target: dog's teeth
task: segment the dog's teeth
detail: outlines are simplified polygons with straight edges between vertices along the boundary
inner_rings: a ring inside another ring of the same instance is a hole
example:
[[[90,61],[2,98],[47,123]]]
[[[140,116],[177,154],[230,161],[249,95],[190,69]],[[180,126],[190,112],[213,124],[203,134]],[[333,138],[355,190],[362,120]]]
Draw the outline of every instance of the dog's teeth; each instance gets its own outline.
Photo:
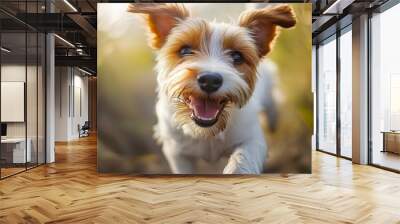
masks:
[[[202,120],[210,121],[215,119],[215,117],[210,118],[200,117],[198,117]]]

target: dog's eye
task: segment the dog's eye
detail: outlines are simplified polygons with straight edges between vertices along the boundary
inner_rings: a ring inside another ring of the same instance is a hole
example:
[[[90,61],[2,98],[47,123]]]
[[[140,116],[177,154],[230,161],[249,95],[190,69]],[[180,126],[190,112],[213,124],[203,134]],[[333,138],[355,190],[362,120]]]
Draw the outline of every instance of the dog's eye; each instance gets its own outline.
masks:
[[[193,53],[192,48],[189,46],[186,45],[184,46],[180,49],[179,54],[182,56],[192,55]]]
[[[233,63],[237,65],[241,64],[245,61],[244,60],[242,53],[238,51],[232,51],[230,54],[231,58],[233,59]]]

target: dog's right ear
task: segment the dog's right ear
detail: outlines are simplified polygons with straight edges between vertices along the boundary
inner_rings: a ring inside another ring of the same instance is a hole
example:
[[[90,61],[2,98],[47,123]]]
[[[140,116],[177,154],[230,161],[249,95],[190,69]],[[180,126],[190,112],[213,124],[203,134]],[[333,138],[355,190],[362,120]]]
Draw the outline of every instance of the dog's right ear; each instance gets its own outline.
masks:
[[[138,13],[144,14],[150,33],[150,46],[156,49],[160,49],[163,45],[165,43],[166,39],[172,28],[176,26],[180,22],[189,17],[189,13],[187,9],[181,4],[174,4],[152,3],[131,3],[128,7],[127,12]]]
[[[277,26],[285,28],[289,28],[295,26],[296,22],[295,15],[292,8],[286,4],[269,7],[265,7],[265,8],[249,10],[242,13],[239,18],[239,25],[246,28],[250,30],[258,49],[260,58],[264,56],[271,51],[272,44],[278,33]]]

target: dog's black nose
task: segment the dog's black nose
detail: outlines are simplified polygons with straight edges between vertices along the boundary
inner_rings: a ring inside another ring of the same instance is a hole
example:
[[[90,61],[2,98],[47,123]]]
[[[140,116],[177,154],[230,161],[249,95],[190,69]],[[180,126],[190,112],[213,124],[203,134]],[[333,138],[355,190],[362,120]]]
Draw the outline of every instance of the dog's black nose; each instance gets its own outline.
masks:
[[[198,83],[201,89],[206,92],[209,93],[215,92],[216,91],[222,86],[223,80],[222,76],[220,74],[216,73],[201,73],[197,78]]]

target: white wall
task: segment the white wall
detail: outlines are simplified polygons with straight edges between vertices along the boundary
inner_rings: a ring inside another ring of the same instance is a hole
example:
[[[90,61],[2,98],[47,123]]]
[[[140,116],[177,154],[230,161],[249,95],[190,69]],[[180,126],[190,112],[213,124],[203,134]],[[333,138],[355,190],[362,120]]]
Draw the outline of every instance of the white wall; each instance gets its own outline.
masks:
[[[55,70],[55,141],[68,141],[68,128],[69,128],[68,124],[69,110],[68,112],[69,104],[69,95],[68,97],[70,80],[69,72],[69,68],[65,67],[56,67]]]
[[[83,125],[85,121],[88,121],[88,77],[86,76],[82,76],[82,73],[78,73],[78,75],[76,75],[76,71],[75,69],[74,81],[73,86],[74,84],[74,95],[73,97],[75,101],[74,103],[74,107],[72,110],[73,114],[72,125],[71,135],[75,138],[77,138],[79,134],[78,131],[78,124]]]
[[[25,65],[9,64],[7,65],[2,65],[1,68],[1,81],[6,82],[16,81],[19,82],[26,82],[25,78],[26,74],[26,68],[28,73],[28,75],[35,74],[36,76],[36,67],[31,66],[25,67]],[[25,122],[7,122],[7,136],[10,137],[25,137]],[[36,89],[35,92],[31,93],[28,92],[27,95],[29,97],[36,97]],[[29,121],[34,120],[30,117],[27,117]],[[4,109],[6,108],[2,108],[2,110]],[[28,126],[31,127],[31,125]]]
[[[56,67],[55,100],[55,121],[56,125],[55,138],[56,141],[68,141],[76,139],[79,137],[78,129],[78,125],[83,125],[88,119],[88,78],[81,72],[78,69],[70,67]]]

